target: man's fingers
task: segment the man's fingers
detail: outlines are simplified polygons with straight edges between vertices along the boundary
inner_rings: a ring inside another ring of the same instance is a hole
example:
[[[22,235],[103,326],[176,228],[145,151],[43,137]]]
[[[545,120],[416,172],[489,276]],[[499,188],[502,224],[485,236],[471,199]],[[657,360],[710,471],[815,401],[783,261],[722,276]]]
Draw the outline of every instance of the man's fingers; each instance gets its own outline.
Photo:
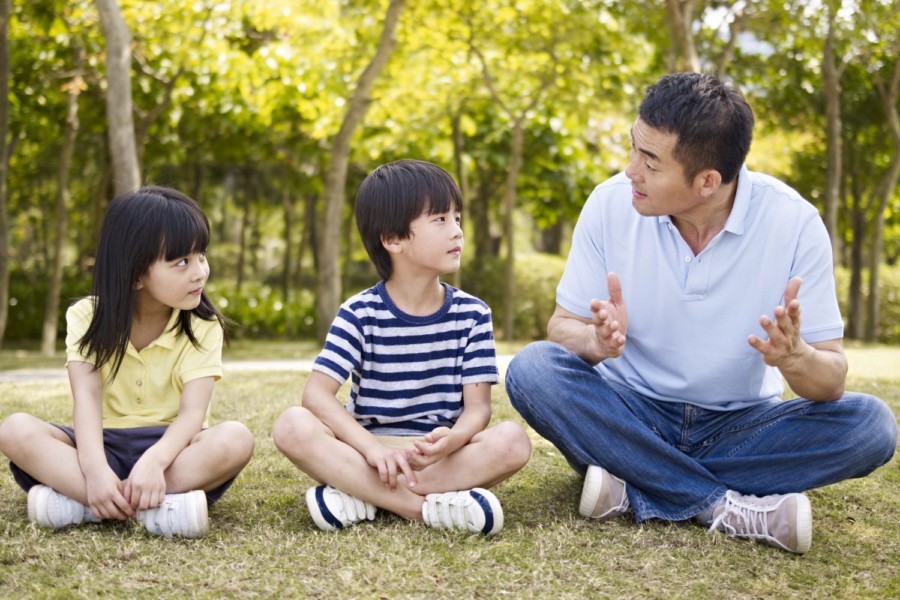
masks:
[[[609,293],[609,301],[618,306],[624,304],[624,299],[622,293],[622,288],[621,283],[616,273],[610,272],[607,276],[607,285]]]

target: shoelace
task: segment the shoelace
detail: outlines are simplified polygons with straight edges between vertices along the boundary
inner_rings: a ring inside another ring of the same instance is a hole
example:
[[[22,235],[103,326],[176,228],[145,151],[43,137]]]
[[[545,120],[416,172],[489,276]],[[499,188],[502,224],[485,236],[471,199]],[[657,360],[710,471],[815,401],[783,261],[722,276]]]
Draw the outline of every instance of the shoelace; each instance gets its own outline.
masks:
[[[608,512],[618,511],[624,513],[630,511],[630,503],[627,492],[627,485],[623,481],[622,497],[619,503],[615,506],[611,508]]]
[[[768,515],[767,506],[760,506],[745,504],[736,499],[729,490],[726,494],[726,501],[722,511],[712,522],[708,532],[712,532],[722,527],[728,535],[739,535],[755,539],[763,539],[777,541],[769,532],[768,525]]]

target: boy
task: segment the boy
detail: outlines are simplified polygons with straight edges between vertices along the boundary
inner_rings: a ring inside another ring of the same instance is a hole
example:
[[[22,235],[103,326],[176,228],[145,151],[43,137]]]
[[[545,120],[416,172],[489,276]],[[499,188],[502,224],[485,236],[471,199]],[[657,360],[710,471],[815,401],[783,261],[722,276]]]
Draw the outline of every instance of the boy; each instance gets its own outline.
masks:
[[[502,529],[503,515],[500,503],[488,489],[523,468],[530,456],[530,442],[522,426],[507,421],[485,429],[491,417],[490,386],[498,381],[490,311],[481,300],[440,282],[440,275],[458,270],[464,237],[460,226],[461,194],[450,174],[433,164],[416,160],[401,160],[377,167],[362,183],[356,199],[356,221],[365,247],[383,281],[347,300],[340,308],[303,392],[302,406],[288,408],[276,421],[272,434],[277,447],[301,470],[323,484],[309,489],[305,497],[314,522],[323,530],[332,531],[375,517],[376,506],[430,527],[458,528],[491,536]],[[343,407],[336,395],[341,385],[352,375],[351,400]]]

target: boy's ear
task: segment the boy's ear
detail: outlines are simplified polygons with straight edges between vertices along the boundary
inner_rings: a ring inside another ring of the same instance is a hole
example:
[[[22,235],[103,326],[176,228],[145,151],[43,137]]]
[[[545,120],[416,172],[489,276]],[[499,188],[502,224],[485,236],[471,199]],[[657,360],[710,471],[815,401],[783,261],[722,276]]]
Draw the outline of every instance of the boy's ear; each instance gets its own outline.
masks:
[[[384,248],[390,253],[399,253],[402,247],[400,238],[395,235],[391,236],[382,236],[381,241]]]

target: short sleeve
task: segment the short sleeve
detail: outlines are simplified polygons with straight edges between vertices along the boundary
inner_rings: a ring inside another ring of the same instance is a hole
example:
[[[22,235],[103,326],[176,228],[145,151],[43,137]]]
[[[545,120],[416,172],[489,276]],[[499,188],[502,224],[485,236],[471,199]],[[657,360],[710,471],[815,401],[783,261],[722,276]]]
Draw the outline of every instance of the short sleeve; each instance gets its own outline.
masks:
[[[182,384],[195,379],[212,376],[217,380],[221,378],[223,373],[222,360],[222,350],[224,338],[224,332],[218,320],[207,321],[194,316],[191,325],[198,342],[198,347],[188,342],[179,365],[179,372]]]

